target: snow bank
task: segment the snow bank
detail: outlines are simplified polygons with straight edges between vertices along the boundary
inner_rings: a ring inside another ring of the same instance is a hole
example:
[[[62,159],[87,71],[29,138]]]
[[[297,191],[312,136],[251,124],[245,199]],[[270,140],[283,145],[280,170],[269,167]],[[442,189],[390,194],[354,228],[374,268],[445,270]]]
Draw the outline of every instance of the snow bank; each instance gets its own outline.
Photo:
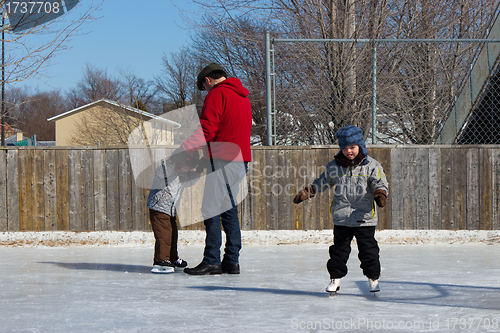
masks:
[[[62,246],[154,246],[154,240],[152,232],[146,232],[134,231],[130,232],[116,231],[74,232],[70,231],[45,231],[41,232],[0,232],[0,246],[45,246],[49,247]],[[464,230],[381,230],[376,232],[376,237],[380,244],[432,244],[443,243],[447,244],[466,243],[482,243],[493,244],[500,243],[500,231]],[[242,240],[244,245],[321,244],[331,244],[333,240],[333,230],[318,230],[296,231],[289,230],[269,231],[257,230],[259,231],[242,231]],[[179,232],[179,245],[204,245],[205,231],[198,231],[185,230]]]

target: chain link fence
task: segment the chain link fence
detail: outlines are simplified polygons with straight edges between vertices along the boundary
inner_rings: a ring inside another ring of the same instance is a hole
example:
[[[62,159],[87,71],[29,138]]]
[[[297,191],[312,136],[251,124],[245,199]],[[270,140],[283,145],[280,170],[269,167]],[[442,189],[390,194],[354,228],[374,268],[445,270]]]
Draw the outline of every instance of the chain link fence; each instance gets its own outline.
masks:
[[[369,144],[432,144],[439,143],[484,144],[500,143],[500,96],[500,80],[496,74],[499,40],[489,39],[459,40],[309,40],[272,39],[266,34],[266,55],[268,122],[267,145],[324,145],[336,143],[335,133],[344,126],[351,124],[361,127]],[[457,114],[461,98],[470,99],[468,110],[461,112],[459,122]],[[448,120],[455,123],[452,127],[446,126],[449,135],[443,139],[442,132]],[[464,96],[463,92],[470,90],[477,91],[476,95]],[[481,54],[487,52],[487,63],[483,64]],[[480,71],[479,79],[475,79],[473,71]]]

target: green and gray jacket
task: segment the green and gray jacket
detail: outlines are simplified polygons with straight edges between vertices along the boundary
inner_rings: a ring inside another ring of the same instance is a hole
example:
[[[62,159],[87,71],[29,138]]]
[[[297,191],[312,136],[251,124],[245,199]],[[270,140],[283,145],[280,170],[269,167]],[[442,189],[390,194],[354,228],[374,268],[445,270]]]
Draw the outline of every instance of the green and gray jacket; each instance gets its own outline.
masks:
[[[372,226],[376,226],[377,222],[377,213],[373,196],[375,191],[379,189],[384,190],[388,195],[388,184],[381,164],[376,160],[368,156],[365,160],[356,166],[350,167],[342,167],[334,160],[327,164],[325,171],[314,181],[312,185],[317,193],[322,192],[334,186],[334,198],[331,204],[330,210],[333,216],[333,221],[334,225],[353,227]]]

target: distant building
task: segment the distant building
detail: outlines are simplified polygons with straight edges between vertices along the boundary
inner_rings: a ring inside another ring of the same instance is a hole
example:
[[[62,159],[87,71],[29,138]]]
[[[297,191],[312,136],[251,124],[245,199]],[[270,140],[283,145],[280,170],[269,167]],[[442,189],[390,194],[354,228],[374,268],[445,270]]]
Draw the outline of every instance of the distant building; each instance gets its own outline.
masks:
[[[140,128],[139,132],[148,139],[148,144],[155,145],[172,145],[174,142],[174,129],[180,127],[180,124],[160,117],[133,107],[127,106],[111,100],[103,99],[66,112],[46,120],[55,122],[55,137],[56,146],[97,145],[110,145],[127,144],[129,135],[136,129]]]
[[[8,138],[16,135],[17,132],[19,132],[19,130],[12,128],[9,124],[5,123],[4,124],[4,138]],[[1,129],[1,124],[0,126],[0,131]]]

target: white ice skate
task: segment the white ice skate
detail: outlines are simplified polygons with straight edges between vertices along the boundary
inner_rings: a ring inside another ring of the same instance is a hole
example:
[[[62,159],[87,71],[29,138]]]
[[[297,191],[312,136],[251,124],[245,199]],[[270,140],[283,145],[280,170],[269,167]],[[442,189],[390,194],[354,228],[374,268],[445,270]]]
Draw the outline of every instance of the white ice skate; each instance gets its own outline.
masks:
[[[337,294],[337,293],[340,288],[340,279],[331,279],[331,280],[330,284],[326,287],[326,291],[329,295],[331,297]]]
[[[159,274],[166,274],[173,273],[175,270],[175,266],[173,265],[168,261],[163,261],[165,262],[159,262],[156,264],[154,264],[152,269],[151,270],[152,273]]]
[[[377,279],[371,279],[369,278],[368,280],[370,291],[371,292],[375,293],[380,291],[379,284],[379,280]]]
[[[175,269],[174,267],[163,266],[155,265],[151,270],[152,273],[159,274],[167,274],[172,273],[176,270]]]

